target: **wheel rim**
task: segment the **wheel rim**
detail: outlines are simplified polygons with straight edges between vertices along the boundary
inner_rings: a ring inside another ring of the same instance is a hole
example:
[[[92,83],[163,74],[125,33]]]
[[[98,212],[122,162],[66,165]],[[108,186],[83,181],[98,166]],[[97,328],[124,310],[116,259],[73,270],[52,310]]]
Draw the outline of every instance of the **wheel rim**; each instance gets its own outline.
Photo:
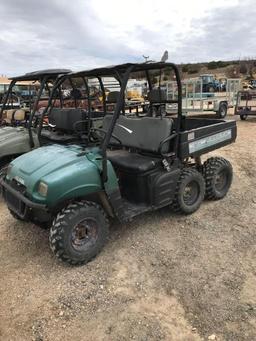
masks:
[[[221,107],[220,110],[220,116],[223,117],[226,115],[226,109],[223,107]]]
[[[218,174],[217,172],[215,183],[215,186],[217,191],[221,191],[227,186],[228,180],[228,175],[226,171],[225,170],[221,170]]]
[[[186,185],[184,189],[183,200],[186,205],[190,206],[194,204],[198,199],[200,193],[200,189],[198,184],[196,181],[192,181]]]
[[[96,220],[92,218],[86,218],[74,226],[72,233],[71,240],[72,246],[75,250],[80,251],[84,251],[89,248],[93,246],[96,243],[98,236],[99,229]]]

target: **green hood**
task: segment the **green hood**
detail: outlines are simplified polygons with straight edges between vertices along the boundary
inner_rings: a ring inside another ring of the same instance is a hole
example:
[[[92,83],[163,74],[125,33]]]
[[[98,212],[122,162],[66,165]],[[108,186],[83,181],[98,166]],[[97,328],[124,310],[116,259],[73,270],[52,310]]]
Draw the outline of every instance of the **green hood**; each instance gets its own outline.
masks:
[[[102,190],[102,184],[100,175],[102,159],[100,154],[98,148],[89,148],[85,151],[80,147],[75,145],[71,146],[51,145],[52,146],[42,147],[23,155],[12,161],[10,169],[7,175],[8,180],[14,179],[26,187],[26,195],[32,200],[36,202],[43,203],[50,207],[54,206],[61,201],[73,198],[78,198]],[[41,181],[47,185],[48,189],[46,198],[38,193],[38,186]],[[117,185],[116,179],[112,180],[113,186]],[[110,164],[111,172],[113,179],[113,170]]]

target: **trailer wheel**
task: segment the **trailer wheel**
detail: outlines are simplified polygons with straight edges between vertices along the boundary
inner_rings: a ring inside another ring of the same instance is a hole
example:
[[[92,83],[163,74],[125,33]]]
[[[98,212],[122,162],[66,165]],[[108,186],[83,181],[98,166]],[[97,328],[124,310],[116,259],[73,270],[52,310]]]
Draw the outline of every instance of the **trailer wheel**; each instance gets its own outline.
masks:
[[[241,120],[246,120],[248,116],[247,114],[241,114],[240,117]]]
[[[205,182],[203,177],[201,173],[200,173],[195,169],[191,168],[187,168],[182,171],[180,178],[177,185],[175,196],[173,203],[173,207],[176,212],[182,212],[180,213],[190,214],[196,211],[200,206],[204,198],[205,194]]]
[[[220,118],[225,118],[227,114],[227,105],[224,103],[220,103],[218,113],[217,111],[217,116]]]
[[[102,208],[97,203],[85,201],[80,201],[69,204],[66,208],[62,209],[54,220],[50,230],[50,234],[49,239],[51,248],[54,253],[59,259],[72,265],[79,265],[87,263],[95,257],[102,249],[107,239],[109,222]]]
[[[231,185],[233,176],[233,171],[232,166],[229,161],[221,157],[212,157],[205,161],[203,165],[203,172],[205,180],[206,186],[206,193],[205,198],[212,200],[217,200],[223,198],[227,193]]]

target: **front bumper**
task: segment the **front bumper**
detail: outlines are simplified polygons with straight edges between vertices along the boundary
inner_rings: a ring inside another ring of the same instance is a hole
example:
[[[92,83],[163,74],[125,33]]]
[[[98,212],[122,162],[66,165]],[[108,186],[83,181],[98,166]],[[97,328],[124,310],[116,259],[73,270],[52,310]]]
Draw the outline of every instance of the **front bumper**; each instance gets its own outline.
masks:
[[[26,197],[25,197],[23,193],[20,192],[14,188],[8,183],[6,182],[4,178],[0,178],[0,186],[2,195],[8,207],[22,219],[24,219],[28,218],[29,214],[32,210],[41,211],[47,212],[48,210],[46,205],[33,202]]]

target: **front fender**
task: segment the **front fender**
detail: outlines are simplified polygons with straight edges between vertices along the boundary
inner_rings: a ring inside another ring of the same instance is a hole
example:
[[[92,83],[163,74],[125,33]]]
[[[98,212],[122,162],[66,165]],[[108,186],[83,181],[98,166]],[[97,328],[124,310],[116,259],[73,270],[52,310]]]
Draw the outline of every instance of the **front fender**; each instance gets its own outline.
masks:
[[[94,163],[90,162],[86,168],[77,167],[77,170],[73,170],[71,173],[69,168],[68,172],[65,176],[65,169],[61,170],[62,174],[55,173],[54,176],[43,178],[41,180],[48,184],[48,189],[47,198],[42,198],[42,196],[37,192],[38,186],[36,186],[36,191],[33,196],[37,202],[45,203],[50,209],[65,201],[85,197],[91,194],[99,192],[104,190],[108,193],[110,193],[118,188],[118,181],[114,170],[110,162],[108,162],[108,180],[103,187],[101,176],[101,169]]]

